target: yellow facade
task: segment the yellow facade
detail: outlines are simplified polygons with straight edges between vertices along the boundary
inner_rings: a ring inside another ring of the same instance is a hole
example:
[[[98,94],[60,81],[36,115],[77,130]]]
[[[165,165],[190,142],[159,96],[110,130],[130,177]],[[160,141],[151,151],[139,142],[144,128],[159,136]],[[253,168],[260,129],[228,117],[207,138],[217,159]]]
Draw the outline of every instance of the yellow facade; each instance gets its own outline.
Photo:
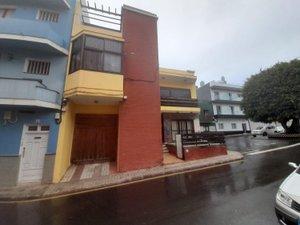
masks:
[[[62,116],[62,120],[59,131],[57,149],[55,161],[53,178],[53,182],[56,183],[60,181],[71,164],[70,160],[71,156],[74,129],[75,125],[75,120],[76,114],[118,114],[119,108],[118,110],[118,105],[79,105],[69,102],[65,108],[65,111]]]
[[[191,94],[191,99],[197,99],[197,90],[195,82],[196,82],[197,78],[194,74],[194,72],[192,71],[175,70],[175,69],[160,68],[159,70],[160,80],[160,87],[176,88],[185,89],[189,89]],[[161,106],[161,112],[164,113],[200,113],[200,109],[199,107],[167,106]]]
[[[76,114],[118,114],[119,108],[118,104],[123,98],[123,76],[120,74],[115,74],[83,70],[79,70],[71,74],[67,70],[64,96],[68,101],[67,106],[64,107],[62,115],[62,119],[59,130],[56,154],[53,177],[53,182],[56,183],[60,181],[71,164],[70,160],[71,156]],[[82,22],[80,1],[77,1],[76,8],[73,21],[72,40],[83,34],[120,41],[124,41],[120,32],[109,30],[87,25]],[[69,58],[68,64],[70,64],[70,53]]]
[[[83,70],[79,70],[67,76],[65,88],[65,97],[75,101],[77,100],[80,101],[84,100],[86,102],[90,100],[105,101],[119,101],[123,99],[123,75],[100,72],[91,71]]]

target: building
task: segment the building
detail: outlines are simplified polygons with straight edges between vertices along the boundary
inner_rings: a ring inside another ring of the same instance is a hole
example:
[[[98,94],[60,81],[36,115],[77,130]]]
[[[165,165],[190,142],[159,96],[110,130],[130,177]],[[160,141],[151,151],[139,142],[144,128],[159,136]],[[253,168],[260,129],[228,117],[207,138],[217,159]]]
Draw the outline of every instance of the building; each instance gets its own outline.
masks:
[[[162,68],[161,67],[159,72],[160,76],[160,89],[161,103],[162,133],[163,143],[170,143],[175,142],[175,138],[176,134],[187,134],[200,131],[200,127],[199,118],[200,108],[198,107],[197,98],[196,87],[195,83],[197,78],[194,73],[194,71],[186,71]]]
[[[0,11],[0,134],[0,186],[12,186],[20,183],[33,182],[51,182],[55,156],[58,131],[58,126],[55,120],[56,113],[60,111],[62,97],[64,86],[65,75],[73,15],[74,0],[35,0],[33,5],[31,0],[1,0]]]
[[[120,13],[77,2],[72,33],[72,49],[70,54],[64,94],[66,104],[63,109],[59,133],[53,181],[59,182],[71,164],[98,162],[110,162],[110,168],[120,172],[156,166],[161,164],[163,159],[162,150],[159,72],[157,32],[157,15],[125,5]]]
[[[215,124],[215,130],[217,131],[224,132],[229,134],[238,133],[245,133],[251,131],[250,123],[243,112],[241,107],[242,95],[242,87],[237,85],[227,84],[224,78],[222,81],[212,81],[198,88],[197,92],[200,105],[206,105],[211,110],[202,111],[200,118],[206,117],[210,119],[209,121],[210,125],[209,126],[200,120],[201,124],[202,130],[209,130],[211,126],[212,120]]]

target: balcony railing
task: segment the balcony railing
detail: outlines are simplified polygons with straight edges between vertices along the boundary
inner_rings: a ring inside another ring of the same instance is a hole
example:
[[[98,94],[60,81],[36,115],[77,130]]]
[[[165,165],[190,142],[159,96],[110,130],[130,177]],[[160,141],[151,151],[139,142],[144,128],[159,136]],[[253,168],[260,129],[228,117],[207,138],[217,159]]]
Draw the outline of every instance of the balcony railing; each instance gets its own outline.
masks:
[[[198,103],[196,99],[187,99],[171,98],[161,98],[161,105],[164,106],[175,106],[192,107],[198,107]]]
[[[247,117],[243,114],[218,114],[213,116],[216,118],[240,118],[243,119]]]
[[[4,20],[0,20],[1,34],[9,34],[39,38],[47,39],[60,47],[64,49],[68,49],[67,42],[63,37],[63,35],[60,35],[55,32],[48,23],[46,23],[39,21],[22,19],[14,18],[9,18]],[[28,41],[35,42],[35,40],[26,40],[28,43]],[[5,38],[9,40],[9,37]]]
[[[34,5],[39,7],[55,9],[64,9],[66,10],[70,8],[70,3],[69,5],[68,0],[1,0],[1,4],[6,5],[20,5],[20,3],[23,5],[33,6]]]
[[[9,99],[20,100],[35,100],[49,103],[57,105],[59,105],[59,92],[47,88],[41,81],[42,80],[26,79],[10,78],[0,77],[0,99],[4,99],[9,100]]]
[[[230,99],[232,100],[226,99],[227,100],[223,99],[216,99],[212,101],[212,103],[221,104],[241,104],[241,100],[239,99]]]

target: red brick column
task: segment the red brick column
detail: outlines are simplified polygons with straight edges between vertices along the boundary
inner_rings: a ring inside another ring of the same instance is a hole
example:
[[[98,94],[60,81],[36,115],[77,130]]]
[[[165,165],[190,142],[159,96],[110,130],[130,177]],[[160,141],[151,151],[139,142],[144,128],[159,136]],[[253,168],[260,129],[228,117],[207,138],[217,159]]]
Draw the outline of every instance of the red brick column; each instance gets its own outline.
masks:
[[[123,48],[124,55],[123,60],[124,88],[124,95],[128,97],[120,104],[119,113],[119,127],[118,148],[117,163],[118,171],[125,171],[151,167],[162,164],[162,148],[161,125],[160,99],[159,78],[158,48],[157,37],[157,18],[139,13],[129,9],[122,8],[122,30],[125,41]]]

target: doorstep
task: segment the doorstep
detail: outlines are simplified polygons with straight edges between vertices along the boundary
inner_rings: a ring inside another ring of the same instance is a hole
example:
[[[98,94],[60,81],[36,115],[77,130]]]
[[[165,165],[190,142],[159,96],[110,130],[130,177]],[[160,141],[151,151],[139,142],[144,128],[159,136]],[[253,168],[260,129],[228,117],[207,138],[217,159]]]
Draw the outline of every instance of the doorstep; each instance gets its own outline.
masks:
[[[186,161],[180,162],[168,163],[161,166],[151,168],[119,173],[115,173],[105,176],[101,176],[101,179],[89,179],[72,181],[46,185],[26,186],[20,186],[9,188],[4,188],[0,189],[0,201],[12,201],[31,200],[35,199],[39,200],[47,198],[79,193],[83,192],[112,187],[118,185],[127,184],[132,182],[141,181],[148,178],[153,178],[161,176],[170,175],[177,173],[186,172],[203,168],[224,164],[231,162],[238,161],[243,159],[243,155],[238,152],[232,151],[228,151],[227,155],[212,157],[204,159],[185,162]]]

